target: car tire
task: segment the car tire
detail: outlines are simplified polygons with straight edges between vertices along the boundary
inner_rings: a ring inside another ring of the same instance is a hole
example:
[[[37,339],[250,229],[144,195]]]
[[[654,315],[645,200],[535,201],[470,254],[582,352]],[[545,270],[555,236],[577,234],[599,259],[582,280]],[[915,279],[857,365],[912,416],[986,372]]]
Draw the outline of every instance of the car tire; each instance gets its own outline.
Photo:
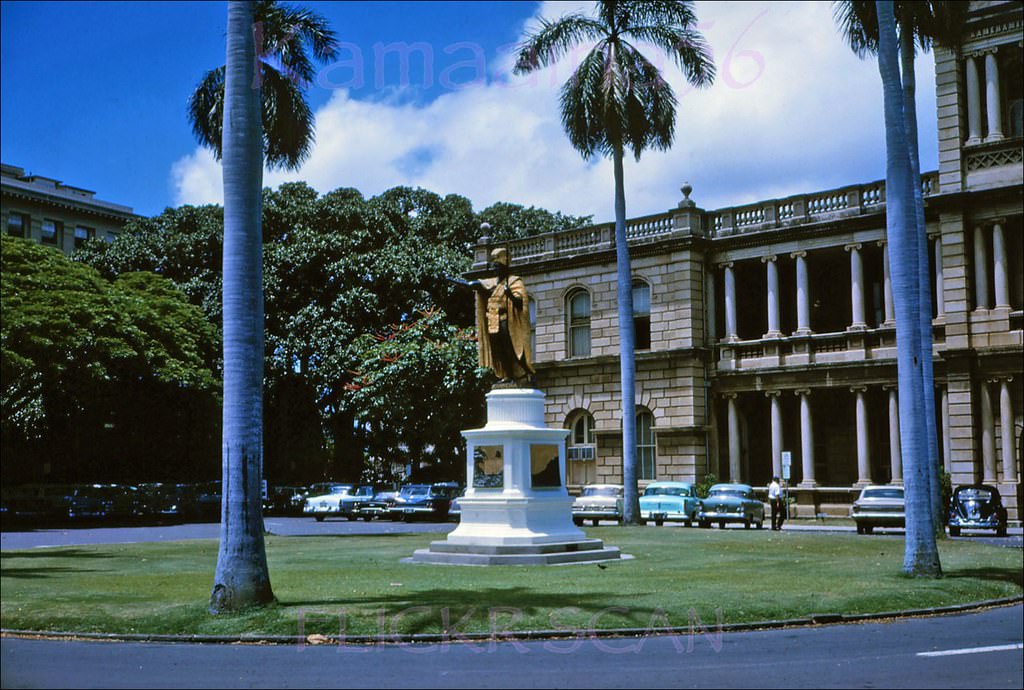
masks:
[[[865,534],[864,528],[861,524],[857,524],[856,529],[858,535],[862,535]]]
[[[960,536],[961,532],[961,527],[951,526],[949,528],[949,533],[951,537],[956,537]]]
[[[655,522],[655,526],[660,527],[664,525],[664,520],[659,519],[654,521]]]
[[[724,530],[725,528],[726,523],[724,521],[720,521],[718,524],[719,528]]]
[[[710,528],[710,522],[706,521],[701,521],[698,523],[698,527],[702,529],[706,529]]]
[[[751,526],[751,521],[748,517],[748,519],[744,519],[743,526],[744,524],[744,529],[750,530]]]
[[[871,525],[866,525],[864,528],[866,534],[873,534],[873,529],[875,528]]]
[[[592,525],[596,527],[600,525],[599,524],[600,520],[595,518],[596,519],[592,519]]]
[[[756,529],[761,530],[763,527],[763,518],[762,520],[757,522],[756,525]]]
[[[315,516],[314,516],[316,521],[318,522],[322,522],[325,520],[325,516],[319,515]]]
[[[996,537],[1007,537],[1007,527],[1005,523],[998,526],[996,532]]]
[[[577,518],[573,518],[573,521],[574,525],[578,526],[582,526],[584,521],[581,519]]]

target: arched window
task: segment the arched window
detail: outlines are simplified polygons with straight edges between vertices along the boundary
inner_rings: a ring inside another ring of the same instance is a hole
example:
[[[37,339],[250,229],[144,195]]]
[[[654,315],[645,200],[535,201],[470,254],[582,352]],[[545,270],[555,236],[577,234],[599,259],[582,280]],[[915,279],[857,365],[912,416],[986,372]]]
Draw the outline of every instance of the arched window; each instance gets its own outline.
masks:
[[[568,298],[568,325],[569,337],[568,348],[570,357],[576,357],[589,356],[591,352],[591,302],[589,293],[581,289],[571,293]]]
[[[596,446],[595,423],[593,416],[585,410],[578,410],[567,418],[567,426],[571,431],[568,439],[567,468],[568,484],[583,485],[596,481]]]
[[[656,445],[654,433],[653,415],[647,409],[641,409],[637,412],[636,421],[636,447],[638,478],[644,480],[651,480],[656,479]]]
[[[651,346],[650,288],[648,284],[641,280],[633,280],[632,285],[634,336],[635,350],[649,350]]]

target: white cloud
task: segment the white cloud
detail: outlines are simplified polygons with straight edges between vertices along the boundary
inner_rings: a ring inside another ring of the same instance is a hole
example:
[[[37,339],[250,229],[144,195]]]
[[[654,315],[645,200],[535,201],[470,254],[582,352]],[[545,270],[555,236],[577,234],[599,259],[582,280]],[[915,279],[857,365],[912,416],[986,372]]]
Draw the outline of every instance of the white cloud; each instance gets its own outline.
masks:
[[[712,89],[690,91],[674,66],[663,65],[679,99],[675,145],[669,152],[646,152],[639,165],[628,159],[625,172],[628,215],[635,216],[667,210],[679,200],[679,186],[686,180],[694,186],[693,198],[706,209],[884,178],[884,147],[880,82],[875,61],[856,59],[835,30],[829,3],[699,2],[696,9],[703,30],[714,51],[718,76]],[[352,186],[371,196],[396,185],[420,186],[442,194],[456,193],[468,196],[479,210],[499,199],[578,214],[593,214],[598,222],[612,218],[613,184],[610,160],[583,161],[563,135],[558,108],[558,89],[574,65],[564,63],[531,78],[496,79],[488,85],[449,91],[425,105],[392,100],[356,100],[341,89],[317,112],[317,142],[309,161],[296,173],[270,172],[264,177],[267,186],[302,178],[321,192]],[[220,167],[207,152],[199,150],[175,163],[172,173],[178,203],[204,203],[221,199]],[[923,169],[936,166],[934,68],[930,53],[918,59],[917,76]],[[544,3],[538,14],[551,19],[588,3]],[[495,63],[505,74],[512,61],[506,54]]]

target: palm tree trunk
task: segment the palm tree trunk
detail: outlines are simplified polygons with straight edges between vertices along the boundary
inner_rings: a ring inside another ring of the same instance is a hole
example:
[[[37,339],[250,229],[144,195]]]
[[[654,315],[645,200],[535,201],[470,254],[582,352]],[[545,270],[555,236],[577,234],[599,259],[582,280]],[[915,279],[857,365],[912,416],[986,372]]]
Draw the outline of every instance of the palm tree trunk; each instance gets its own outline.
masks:
[[[924,213],[923,196],[920,180],[919,148],[916,113],[916,85],[914,65],[915,51],[913,33],[903,30],[900,36],[900,51],[902,70],[904,115],[914,201],[914,226],[918,251],[920,326],[920,357],[923,394],[922,402],[927,464],[926,471],[933,516],[933,528],[938,538],[944,536],[944,507],[941,500],[934,383],[930,257]]]
[[[222,503],[219,554],[209,608],[212,613],[232,611],[273,600],[266,560],[261,509],[262,435],[263,326],[261,205],[263,155],[259,83],[255,80],[254,3],[234,0],[228,6],[227,51],[223,137],[224,218],[223,297],[224,376],[223,381]]]
[[[904,117],[893,4],[892,0],[876,0],[879,28],[879,69],[883,85],[886,140],[886,218],[892,273],[894,306],[896,313],[898,379],[900,390],[899,407],[906,501],[906,525],[904,573],[915,576],[940,576],[941,572],[932,522],[921,405],[922,385],[920,362],[920,312],[918,281],[919,269],[913,218],[913,193]]]
[[[633,319],[632,284],[631,262],[627,240],[622,147],[616,147],[613,155],[615,187],[615,236],[617,267],[617,288],[620,348],[620,363],[621,385],[624,503],[624,524],[639,524],[638,482],[636,444],[635,361],[635,337]]]

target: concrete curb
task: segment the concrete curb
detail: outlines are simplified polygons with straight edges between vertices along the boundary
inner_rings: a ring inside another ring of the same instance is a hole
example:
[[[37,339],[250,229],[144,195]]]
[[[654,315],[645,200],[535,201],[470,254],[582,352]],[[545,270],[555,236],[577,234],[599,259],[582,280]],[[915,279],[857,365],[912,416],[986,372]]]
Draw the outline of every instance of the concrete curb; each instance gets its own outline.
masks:
[[[71,632],[61,631],[31,631],[0,628],[0,636],[34,639],[75,640],[193,644],[248,644],[313,646],[348,645],[396,646],[414,644],[527,641],[536,640],[617,638],[693,634],[697,628],[691,625],[649,629],[633,628],[590,630],[545,630],[490,633],[455,633],[330,636],[260,635],[247,636],[185,635]],[[1024,594],[1013,597],[940,607],[860,614],[817,613],[800,618],[714,625],[714,632],[742,632],[800,627],[848,624],[886,620],[957,614],[1024,603]],[[710,632],[713,625],[703,624],[701,632]]]

